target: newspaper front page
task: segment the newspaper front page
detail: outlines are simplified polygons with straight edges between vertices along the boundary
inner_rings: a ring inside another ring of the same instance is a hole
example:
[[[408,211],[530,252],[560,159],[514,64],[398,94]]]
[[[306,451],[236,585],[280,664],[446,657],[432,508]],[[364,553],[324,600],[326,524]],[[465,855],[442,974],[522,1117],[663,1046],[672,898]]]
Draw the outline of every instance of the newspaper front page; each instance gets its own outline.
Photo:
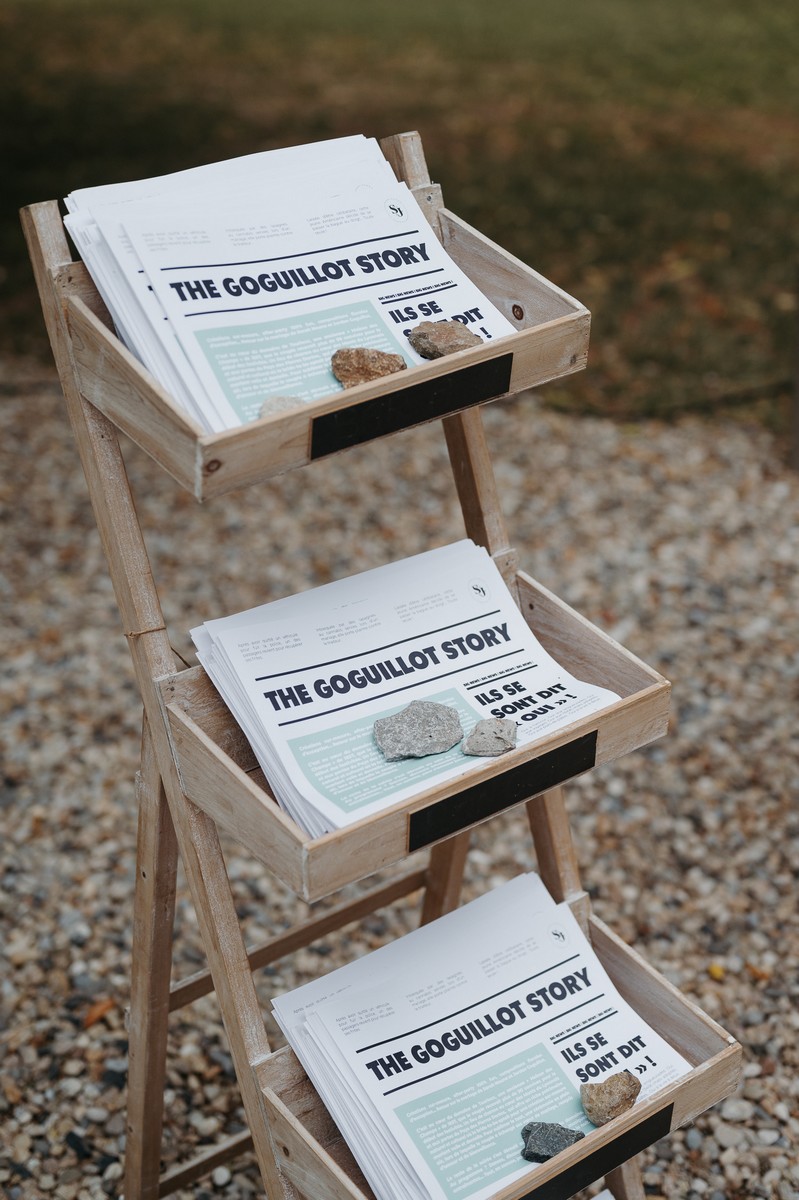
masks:
[[[566,905],[555,905],[536,875],[522,875],[466,906],[349,965],[273,1001],[276,1018],[335,1119],[380,1200],[483,1200],[537,1168],[521,1157],[523,1126],[532,1121],[556,1123],[586,1134],[593,1130],[580,1102],[579,1085],[629,1069],[642,1084],[642,1100],[690,1070],[690,1064],[636,1014],[617,992]]]
[[[410,191],[398,181],[375,140],[357,136],[252,155],[149,180],[77,190],[68,195],[66,224],[109,309],[120,338],[203,428],[214,433],[342,391],[331,369],[332,354],[343,347],[365,347],[397,354],[409,368],[423,361],[407,342],[407,332],[422,320],[459,320],[486,341],[515,332],[511,324],[447,255]]]
[[[402,801],[433,785],[473,772],[485,760],[465,755],[460,743],[444,753],[389,762],[377,747],[373,732],[374,720],[396,714],[414,700],[432,701],[456,710],[465,735],[484,717],[505,717],[516,722],[518,747],[619,701],[615,692],[577,680],[551,657],[528,627],[487,551],[466,540],[230,618],[214,620],[192,631],[199,658],[246,733],[277,798],[305,830],[315,835],[345,826]]]

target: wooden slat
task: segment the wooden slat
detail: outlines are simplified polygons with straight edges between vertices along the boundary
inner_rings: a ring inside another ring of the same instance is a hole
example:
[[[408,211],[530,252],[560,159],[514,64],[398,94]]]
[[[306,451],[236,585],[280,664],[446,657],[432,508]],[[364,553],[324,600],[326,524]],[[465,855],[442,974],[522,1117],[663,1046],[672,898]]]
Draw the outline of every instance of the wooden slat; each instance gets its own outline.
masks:
[[[125,1193],[141,1200],[154,1200],[158,1196],[168,1029],[169,997],[177,866],[177,840],[154,755],[149,723],[144,720],[141,769],[137,779],[136,792],[139,810],[131,956],[132,962],[128,1032],[127,1129],[125,1163]]]
[[[605,1181],[612,1193],[615,1200],[645,1200],[646,1196],[639,1161],[635,1159],[623,1164],[605,1176]]]
[[[555,902],[567,901],[583,931],[587,932],[590,907],[588,895],[582,888],[578,862],[573,843],[563,788],[558,786],[529,801],[526,805],[528,820],[534,844],[539,875]]]
[[[521,612],[533,631],[553,657],[579,678],[593,684],[609,688],[627,697],[652,685],[668,687],[668,682],[658,673],[527,574],[520,572],[518,577]]]
[[[254,784],[245,772],[219,750],[211,740],[182,711],[166,706],[172,744],[179,765],[181,789],[223,829],[243,844],[299,895],[307,896],[304,874],[305,845],[311,840],[279,807],[271,795]]]
[[[642,1017],[696,1066],[735,1044],[734,1039],[704,1012],[664,978],[599,919],[592,915],[590,933],[593,947],[621,994]]]
[[[426,869],[419,868],[315,917],[311,917],[301,925],[266,940],[247,952],[251,970],[257,970],[311,944],[318,939],[342,928],[424,887],[427,877]],[[170,994],[169,1010],[174,1011],[213,991],[214,985],[209,971],[203,970],[173,985]]]
[[[528,329],[563,317],[589,315],[585,306],[520,260],[506,251],[448,209],[440,213],[443,243],[448,253],[469,276],[492,300],[518,329]],[[521,316],[514,314],[512,308],[515,303],[524,310]]]
[[[79,386],[84,397],[142,448],[187,490],[196,491],[198,443],[203,431],[156,381],[95,314],[81,297],[68,294],[67,313]]]
[[[212,1147],[188,1161],[171,1169],[160,1178],[158,1196],[163,1197],[190,1186],[213,1171],[217,1167],[252,1150],[253,1140],[249,1130],[245,1130]]]

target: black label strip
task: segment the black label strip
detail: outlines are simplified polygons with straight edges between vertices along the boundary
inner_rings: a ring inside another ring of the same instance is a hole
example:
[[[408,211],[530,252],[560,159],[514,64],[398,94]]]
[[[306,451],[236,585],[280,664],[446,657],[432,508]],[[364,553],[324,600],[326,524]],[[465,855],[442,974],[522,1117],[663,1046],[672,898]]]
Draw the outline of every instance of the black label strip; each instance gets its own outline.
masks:
[[[671,1128],[673,1105],[669,1105],[561,1173],[555,1178],[525,1193],[517,1200],[568,1200],[578,1191],[604,1176],[610,1171],[626,1162],[669,1133]]]
[[[408,827],[408,852],[412,852],[479,822],[499,812],[512,807],[594,767],[596,759],[597,731],[593,731],[547,753],[435,803],[410,815]]]
[[[505,394],[509,391],[514,354],[510,353],[493,358],[354,405],[324,414],[313,421],[311,437],[311,460],[429,421],[443,417]]]

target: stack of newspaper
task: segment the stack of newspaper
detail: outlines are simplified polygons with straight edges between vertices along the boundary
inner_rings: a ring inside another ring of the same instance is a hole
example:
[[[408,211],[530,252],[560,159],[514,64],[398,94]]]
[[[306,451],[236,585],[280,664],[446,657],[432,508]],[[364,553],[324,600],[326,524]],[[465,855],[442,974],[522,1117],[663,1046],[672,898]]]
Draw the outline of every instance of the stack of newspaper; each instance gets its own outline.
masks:
[[[421,320],[461,320],[486,340],[514,332],[513,327],[448,257],[408,188],[398,182],[374,139],[356,136],[262,153],[148,180],[76,190],[67,197],[65,224],[110,311],[120,338],[204,430],[215,432],[337,392],[341,387],[329,368],[333,352],[343,347],[366,347],[401,355],[409,367],[422,361],[407,341],[406,332]]]
[[[199,659],[248,738],[278,801],[304,830],[315,836],[349,825],[438,784],[473,772],[484,760],[464,754],[460,744],[443,753],[388,762],[373,739],[374,720],[396,714],[414,700],[430,701],[456,709],[465,735],[482,719],[493,717],[514,719],[519,747],[619,700],[614,692],[576,680],[553,659],[528,628],[489,553],[469,540],[458,542],[235,615],[210,621],[191,631]]]
[[[536,875],[523,875],[450,914],[273,1001],[274,1015],[351,1149],[378,1200],[485,1200],[538,1168],[521,1157],[523,1128],[530,1122],[554,1123],[588,1135],[593,1128],[582,1107],[579,1086],[627,1069],[642,1083],[638,1104],[690,1070],[690,1064],[634,1012],[617,991],[566,904],[555,904]]]

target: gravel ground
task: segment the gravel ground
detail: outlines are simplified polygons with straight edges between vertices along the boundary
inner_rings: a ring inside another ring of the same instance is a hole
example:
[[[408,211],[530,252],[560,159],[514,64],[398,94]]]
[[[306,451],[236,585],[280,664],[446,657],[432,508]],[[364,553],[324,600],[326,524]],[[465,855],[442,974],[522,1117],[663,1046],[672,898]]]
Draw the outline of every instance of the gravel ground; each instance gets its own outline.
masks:
[[[573,784],[568,793],[581,864],[596,912],[744,1045],[745,1077],[739,1094],[644,1153],[647,1194],[701,1200],[799,1196],[799,1009],[799,927],[796,922],[799,626],[799,479],[785,468],[768,434],[728,423],[621,426],[552,415],[529,394],[487,411],[486,422],[509,525],[524,568],[674,682],[670,736]],[[2,517],[4,532],[3,758],[0,937],[0,1191],[10,1198],[84,1199],[119,1195],[124,1137],[125,1026],[135,822],[132,780],[138,752],[139,716],[126,648],[55,380],[40,368],[0,367],[3,413]],[[188,654],[190,624],[460,537],[462,530],[438,427],[404,434],[200,508],[132,446],[128,459],[175,643]],[[213,998],[204,999],[177,1018],[170,1053],[165,1162],[241,1126],[242,1114]],[[518,813],[482,828],[469,861],[469,894],[533,865]],[[299,907],[237,846],[227,845],[235,891],[250,936]],[[348,936],[257,977],[263,1000],[356,952]],[[243,1199],[258,1194],[258,1172],[247,1158],[196,1189],[193,1196]],[[178,972],[189,973],[203,959],[182,880],[178,906]],[[366,922],[366,946],[413,923],[411,906]]]

